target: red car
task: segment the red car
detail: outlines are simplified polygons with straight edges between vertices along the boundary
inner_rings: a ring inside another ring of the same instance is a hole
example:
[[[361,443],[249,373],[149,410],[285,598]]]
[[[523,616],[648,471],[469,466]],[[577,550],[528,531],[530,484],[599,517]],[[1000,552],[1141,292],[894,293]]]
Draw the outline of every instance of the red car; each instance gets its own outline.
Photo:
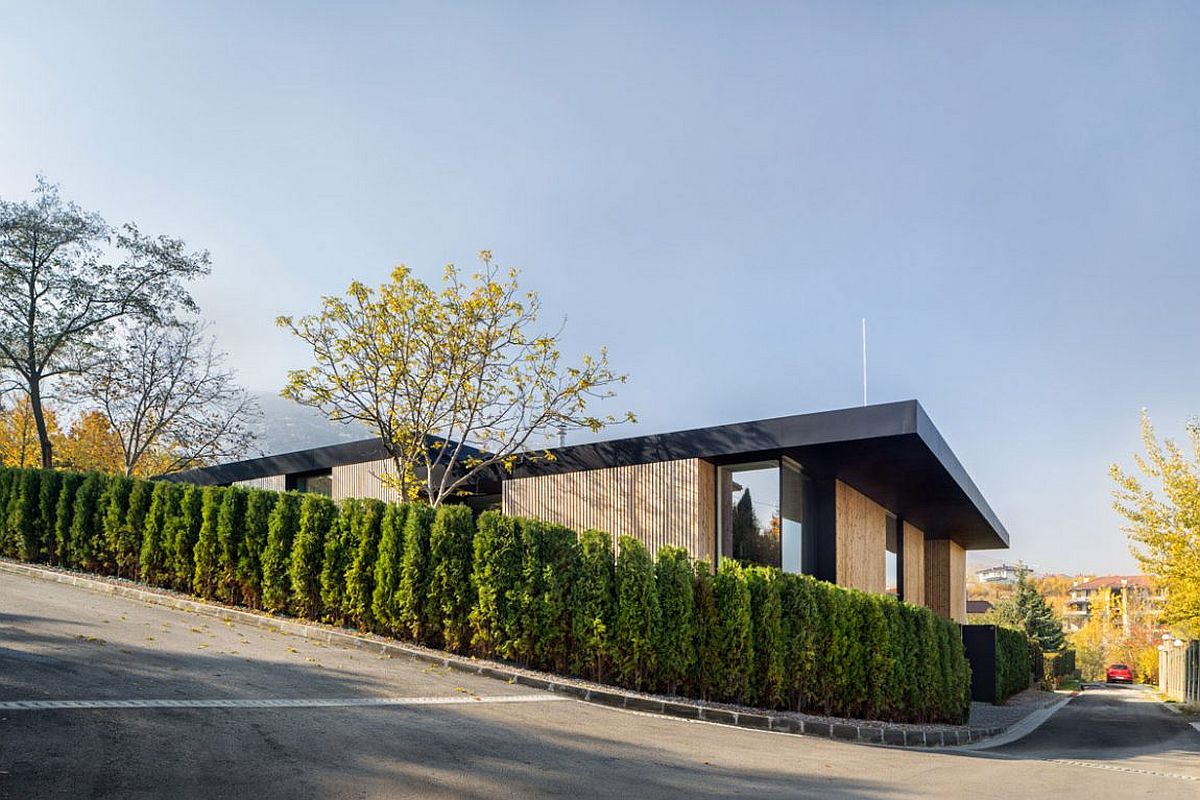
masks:
[[[1122,682],[1133,684],[1133,674],[1128,665],[1119,663],[1109,666],[1106,672],[1106,683]]]

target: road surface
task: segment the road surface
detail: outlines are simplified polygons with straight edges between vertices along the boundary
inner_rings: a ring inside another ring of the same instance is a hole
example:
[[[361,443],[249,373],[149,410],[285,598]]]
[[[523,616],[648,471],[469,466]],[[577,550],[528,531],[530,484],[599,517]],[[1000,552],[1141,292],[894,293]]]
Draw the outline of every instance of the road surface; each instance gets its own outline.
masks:
[[[934,752],[866,746],[645,715],[576,702],[499,681],[436,669],[408,658],[387,659],[104,594],[0,571],[0,797],[191,798],[225,797],[300,798],[438,797],[495,798],[539,796],[720,798],[733,795],[883,798],[1069,796],[1096,798],[1200,797],[1200,734],[1137,690],[1088,691],[1028,738],[992,752]],[[88,708],[69,701],[99,701]]]

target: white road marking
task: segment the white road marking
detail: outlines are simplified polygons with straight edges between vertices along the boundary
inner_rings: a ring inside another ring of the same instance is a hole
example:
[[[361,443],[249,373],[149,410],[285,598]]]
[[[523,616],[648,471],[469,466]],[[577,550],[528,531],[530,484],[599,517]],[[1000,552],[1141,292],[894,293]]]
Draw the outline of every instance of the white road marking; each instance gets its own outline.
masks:
[[[217,708],[251,708],[255,709],[278,708],[355,707],[442,705],[490,703],[527,703],[567,701],[571,698],[553,695],[532,694],[524,695],[475,696],[469,695],[379,698],[312,698],[290,699],[139,699],[111,700],[29,700],[0,702],[0,711],[16,711],[95,709]]]
[[[1200,777],[1173,773],[1167,773],[1129,767],[1124,767],[1112,764],[1103,764],[1092,762],[1061,759],[1041,759],[1045,762],[1077,767],[1081,767],[1153,776],[1193,782],[1200,782]]]

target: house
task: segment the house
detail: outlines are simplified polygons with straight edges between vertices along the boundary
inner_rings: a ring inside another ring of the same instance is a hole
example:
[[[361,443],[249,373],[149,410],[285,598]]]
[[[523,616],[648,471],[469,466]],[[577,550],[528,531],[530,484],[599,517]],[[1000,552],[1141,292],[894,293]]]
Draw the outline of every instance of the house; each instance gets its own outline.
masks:
[[[482,476],[468,501],[474,508],[501,507],[506,514],[536,517],[580,530],[591,528],[637,537],[652,550],[667,544],[685,548],[693,557],[715,563],[724,556],[769,565],[866,591],[891,594],[965,623],[966,550],[1008,548],[1009,535],[917,401],[905,401],[556,448],[550,458],[523,458],[509,471]],[[172,476],[171,480],[322,492],[336,499],[357,496],[398,499],[378,478],[393,469],[379,440],[367,440],[194,470]]]
[[[1106,576],[1084,581],[1078,581],[1072,584],[1064,618],[1064,628],[1069,631],[1077,631],[1097,614],[1104,615],[1115,621],[1119,620],[1125,629],[1133,622],[1151,625],[1156,625],[1165,600],[1161,592],[1155,590],[1149,578],[1144,575]]]
[[[966,602],[966,613],[969,615],[981,615],[986,614],[991,611],[994,606],[990,601],[982,599],[968,599]]]
[[[976,571],[976,576],[978,581],[982,583],[1005,584],[1017,584],[1022,571],[1029,571],[1019,565],[1001,564]]]

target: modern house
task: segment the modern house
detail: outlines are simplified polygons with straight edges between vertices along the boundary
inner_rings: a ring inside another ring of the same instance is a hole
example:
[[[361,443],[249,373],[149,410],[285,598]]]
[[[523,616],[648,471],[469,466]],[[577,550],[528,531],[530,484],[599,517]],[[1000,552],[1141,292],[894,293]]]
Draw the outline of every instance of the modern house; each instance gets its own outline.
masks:
[[[1120,621],[1124,629],[1128,630],[1130,623],[1139,623],[1153,626],[1157,624],[1165,599],[1164,594],[1155,591],[1148,576],[1142,575],[1125,576],[1105,576],[1072,584],[1064,618],[1064,628],[1069,631],[1077,631],[1096,615],[1105,615],[1115,622]]]
[[[977,580],[982,583],[1002,584],[1009,585],[1016,584],[1020,578],[1022,570],[1027,572],[1029,568],[1005,563],[985,568],[977,571],[976,576]]]
[[[495,472],[480,479],[468,501],[474,508],[501,507],[506,514],[536,517],[581,530],[591,528],[637,537],[653,550],[666,544],[684,547],[696,558],[716,563],[722,556],[766,564],[869,592],[889,593],[966,623],[966,550],[1008,548],[1007,532],[919,404],[907,401],[556,448],[551,457],[521,459],[510,472]],[[334,498],[363,497],[396,500],[379,478],[393,469],[379,440],[366,440],[194,470],[169,477],[177,481],[320,492]]]

